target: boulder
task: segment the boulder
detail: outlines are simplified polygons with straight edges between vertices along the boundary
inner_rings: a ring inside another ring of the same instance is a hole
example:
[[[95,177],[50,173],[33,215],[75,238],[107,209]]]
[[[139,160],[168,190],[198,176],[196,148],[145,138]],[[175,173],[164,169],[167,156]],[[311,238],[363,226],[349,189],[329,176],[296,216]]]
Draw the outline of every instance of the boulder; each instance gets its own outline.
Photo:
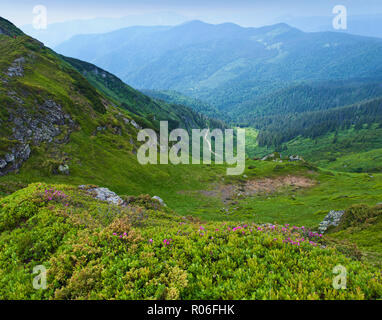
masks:
[[[0,159],[0,169],[2,169],[6,167],[7,166],[7,162],[3,159]]]
[[[15,159],[14,155],[13,154],[9,154],[9,153],[5,155],[5,162],[6,160],[9,164],[9,162],[13,162]]]
[[[93,195],[97,199],[103,201],[105,201],[111,204],[119,205],[123,204],[124,201],[118,195],[107,188],[105,188],[99,187],[101,188],[96,188],[88,189],[87,191]],[[84,186],[79,186],[80,190]]]
[[[289,161],[303,161],[303,158],[301,156],[297,155],[293,156],[291,156],[289,157]]]
[[[322,233],[326,232],[328,228],[332,226],[334,227],[338,226],[344,213],[344,210],[338,211],[331,210],[321,223],[320,222],[318,230],[321,234]]]
[[[159,196],[153,196],[152,199],[154,199],[158,201],[159,201],[162,206],[166,206],[165,202],[164,204],[163,198],[162,200]]]

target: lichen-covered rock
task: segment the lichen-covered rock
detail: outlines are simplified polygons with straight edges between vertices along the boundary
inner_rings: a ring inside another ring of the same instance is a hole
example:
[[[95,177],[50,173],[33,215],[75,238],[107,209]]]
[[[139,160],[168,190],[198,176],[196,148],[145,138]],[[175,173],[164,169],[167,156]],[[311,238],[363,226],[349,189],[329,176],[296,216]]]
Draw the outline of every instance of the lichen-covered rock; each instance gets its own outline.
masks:
[[[5,159],[0,159],[2,160],[0,166],[0,176],[2,176],[12,171],[16,170],[20,168],[23,162],[29,159],[31,151],[29,144],[20,143],[13,147],[12,147],[9,153],[5,155]]]
[[[5,161],[8,163],[13,162],[15,159],[14,154],[6,154],[5,157]]]
[[[85,190],[95,198],[99,200],[108,202],[108,203],[117,205],[121,205],[124,203],[123,199],[118,196],[118,195],[107,188],[99,187],[92,188],[88,188],[84,185],[79,185],[79,189]]]
[[[326,232],[328,228],[332,226],[334,227],[338,226],[345,211],[341,210],[342,211],[337,211],[331,210],[329,213],[319,225],[318,231],[321,233],[322,233]]]
[[[10,146],[3,160],[5,161],[0,168],[0,176],[16,170],[20,168],[23,162],[29,159],[31,152],[31,145],[39,145],[45,142],[59,144],[68,142],[70,134],[75,129],[75,124],[70,115],[64,111],[61,105],[52,100],[47,100],[36,108],[33,112],[28,111],[23,105],[23,100],[17,96],[16,92],[11,91],[7,94],[14,100],[17,105],[10,113],[8,121],[13,125],[12,132],[8,139],[16,142]]]
[[[3,159],[0,159],[0,169],[2,169],[6,167],[7,166],[7,162]]]

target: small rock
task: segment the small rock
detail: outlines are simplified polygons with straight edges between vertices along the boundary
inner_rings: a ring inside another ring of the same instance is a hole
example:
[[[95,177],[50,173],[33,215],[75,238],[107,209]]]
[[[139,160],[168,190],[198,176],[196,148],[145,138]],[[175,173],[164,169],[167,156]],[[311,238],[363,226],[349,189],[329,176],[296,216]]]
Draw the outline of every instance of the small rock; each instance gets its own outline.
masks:
[[[69,175],[69,166],[67,165],[60,165],[58,168],[59,172],[62,174]]]
[[[303,159],[301,156],[297,155],[293,156],[290,156],[289,159],[291,161],[302,161]]]
[[[6,167],[7,166],[7,162],[5,160],[1,159],[0,160],[0,169],[2,169]]]
[[[158,196],[153,196],[152,199],[158,200],[162,206],[166,206],[166,205],[163,200],[164,199],[162,199]]]
[[[9,162],[13,162],[15,159],[14,155],[12,154],[7,154],[5,155],[5,159],[9,164]]]
[[[133,120],[131,120],[131,124],[137,129],[141,129],[141,127]]]

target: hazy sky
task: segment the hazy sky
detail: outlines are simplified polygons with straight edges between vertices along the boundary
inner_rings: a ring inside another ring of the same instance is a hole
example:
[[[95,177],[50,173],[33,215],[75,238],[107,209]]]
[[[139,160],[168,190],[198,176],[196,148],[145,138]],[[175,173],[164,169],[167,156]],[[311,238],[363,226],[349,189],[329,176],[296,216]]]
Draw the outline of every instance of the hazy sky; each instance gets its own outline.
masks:
[[[246,26],[258,26],[279,21],[280,17],[295,16],[330,16],[335,5],[346,5],[349,15],[382,13],[382,0],[228,0],[109,0],[105,1],[87,0],[0,0],[0,15],[20,26],[32,23],[33,17],[32,8],[37,5],[43,5],[47,7],[48,13],[48,23],[60,22],[68,20],[101,17],[121,17],[130,15],[161,12],[172,12],[186,17],[190,19],[199,19],[210,23],[233,22]]]

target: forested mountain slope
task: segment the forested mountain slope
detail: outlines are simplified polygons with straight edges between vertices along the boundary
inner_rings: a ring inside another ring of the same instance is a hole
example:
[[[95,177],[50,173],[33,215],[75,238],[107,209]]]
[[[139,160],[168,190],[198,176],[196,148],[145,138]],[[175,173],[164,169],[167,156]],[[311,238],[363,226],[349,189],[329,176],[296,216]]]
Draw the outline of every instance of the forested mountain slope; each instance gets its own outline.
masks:
[[[245,28],[229,23],[213,25],[197,21],[192,21],[175,27],[133,27],[99,35],[79,35],[60,45],[57,49],[61,53],[95,63],[105,69],[118,75],[122,79],[135,87],[143,89],[173,90],[201,100],[237,115],[241,114],[243,110],[235,110],[240,104],[252,102],[259,97],[296,84],[296,82],[360,79],[369,79],[377,83],[382,77],[382,39],[364,37],[332,32],[305,33],[285,24],[280,24],[258,28]],[[254,104],[251,109],[257,109]]]

